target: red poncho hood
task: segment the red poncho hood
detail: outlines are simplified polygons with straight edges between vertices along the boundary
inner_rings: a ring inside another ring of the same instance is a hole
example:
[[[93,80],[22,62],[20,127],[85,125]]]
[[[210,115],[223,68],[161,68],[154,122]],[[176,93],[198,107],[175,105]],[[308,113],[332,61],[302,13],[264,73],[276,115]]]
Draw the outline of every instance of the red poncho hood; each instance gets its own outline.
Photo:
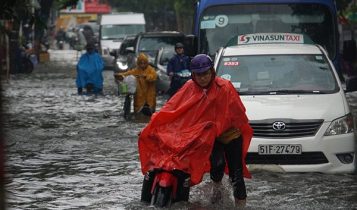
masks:
[[[246,178],[250,178],[251,176],[245,164],[245,159],[253,133],[245,113],[245,108],[240,99],[239,95],[229,81],[216,77],[209,88],[210,89],[204,90],[191,80],[186,83],[159,111],[153,115],[148,125],[142,131],[139,137],[138,145],[142,171],[144,175],[148,170],[156,168],[163,168],[168,170],[177,169],[183,170],[191,175],[191,184],[194,185],[200,183],[204,174],[209,171],[210,167],[209,158],[214,144],[215,138],[231,127],[235,127],[241,130],[243,137],[243,173]]]

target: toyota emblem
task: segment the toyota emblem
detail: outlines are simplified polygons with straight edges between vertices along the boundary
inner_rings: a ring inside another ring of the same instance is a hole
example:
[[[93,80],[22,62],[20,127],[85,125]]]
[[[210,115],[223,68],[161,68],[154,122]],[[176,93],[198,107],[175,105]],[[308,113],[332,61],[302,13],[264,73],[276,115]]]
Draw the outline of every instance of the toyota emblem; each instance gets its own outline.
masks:
[[[278,122],[274,122],[272,126],[273,128],[273,130],[277,131],[281,131],[285,129],[286,128],[286,124],[285,123],[281,121],[276,121]]]

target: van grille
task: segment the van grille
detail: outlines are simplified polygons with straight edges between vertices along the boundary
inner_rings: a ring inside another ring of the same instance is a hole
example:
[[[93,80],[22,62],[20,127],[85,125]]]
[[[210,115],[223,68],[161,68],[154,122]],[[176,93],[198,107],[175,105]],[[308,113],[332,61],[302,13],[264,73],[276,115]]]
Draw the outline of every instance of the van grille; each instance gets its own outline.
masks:
[[[250,124],[254,131],[254,137],[275,138],[286,138],[299,137],[314,136],[321,126],[324,121],[320,119],[312,120],[305,120],[283,119],[267,119],[269,120],[264,120],[250,121]],[[274,122],[276,126],[273,126]]]
[[[328,161],[324,154],[321,152],[304,152],[300,155],[260,155],[257,153],[248,153],[246,157],[246,163],[249,164],[274,164],[287,165],[308,164],[321,164],[328,163]]]

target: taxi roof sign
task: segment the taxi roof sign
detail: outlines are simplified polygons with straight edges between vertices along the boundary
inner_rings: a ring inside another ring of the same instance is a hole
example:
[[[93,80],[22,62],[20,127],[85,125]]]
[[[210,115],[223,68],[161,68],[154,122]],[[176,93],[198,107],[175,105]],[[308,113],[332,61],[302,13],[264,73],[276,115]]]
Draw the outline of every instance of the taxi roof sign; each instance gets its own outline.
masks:
[[[257,34],[252,34],[242,35],[238,36],[237,45],[244,44],[251,44],[270,43],[293,43],[300,44],[304,43],[304,38],[302,34],[281,33],[276,33],[274,34],[268,33],[261,33]]]
[[[248,34],[240,35],[236,36],[227,43],[227,46],[237,45],[256,44],[269,44],[276,43],[297,44],[313,44],[313,41],[307,36],[303,34],[289,33],[257,33],[253,34]]]

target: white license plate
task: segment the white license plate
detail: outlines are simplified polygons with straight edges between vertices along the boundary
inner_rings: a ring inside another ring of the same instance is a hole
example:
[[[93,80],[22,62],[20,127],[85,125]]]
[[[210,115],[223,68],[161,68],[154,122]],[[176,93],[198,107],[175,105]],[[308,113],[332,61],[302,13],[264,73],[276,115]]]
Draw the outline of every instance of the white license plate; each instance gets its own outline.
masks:
[[[302,150],[302,146],[299,144],[265,144],[261,145],[258,145],[258,154],[261,155],[267,155],[274,154],[278,155],[283,154],[301,154]]]

